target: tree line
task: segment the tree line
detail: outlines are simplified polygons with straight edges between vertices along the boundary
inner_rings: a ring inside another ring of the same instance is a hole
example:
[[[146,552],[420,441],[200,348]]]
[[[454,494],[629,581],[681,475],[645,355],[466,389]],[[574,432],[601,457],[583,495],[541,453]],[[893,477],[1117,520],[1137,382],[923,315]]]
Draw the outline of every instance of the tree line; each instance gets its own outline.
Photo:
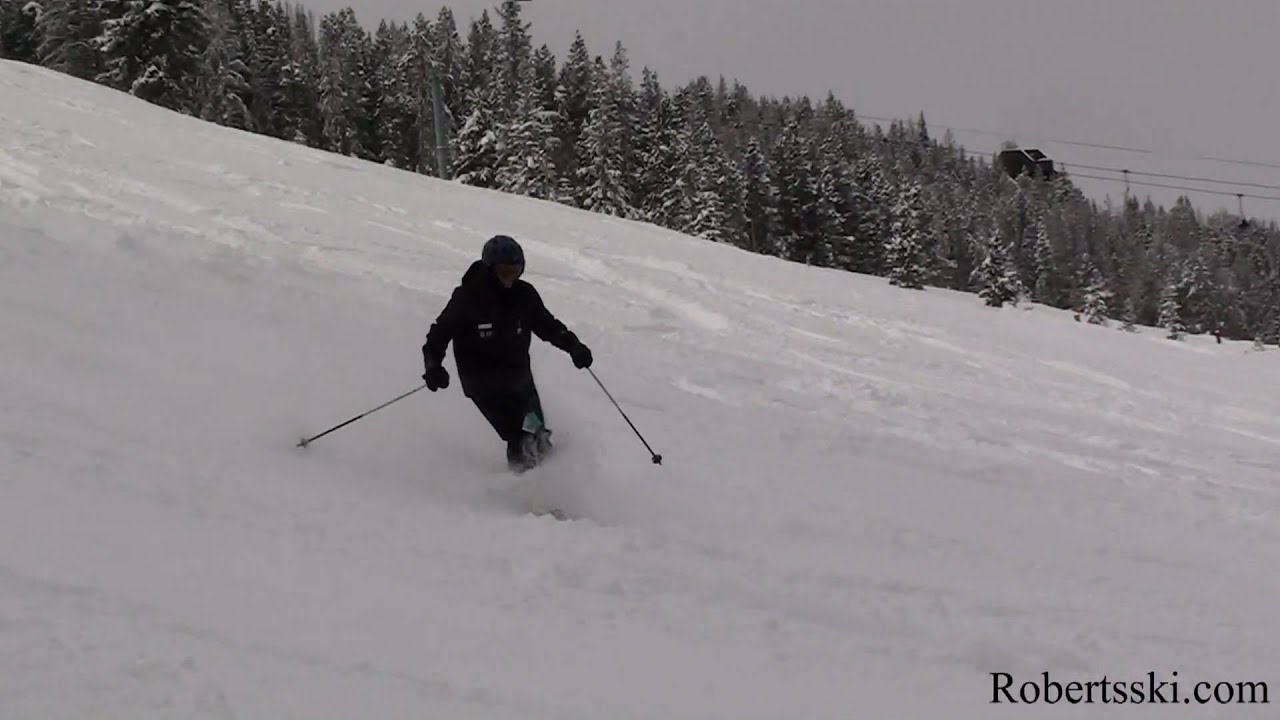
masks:
[[[740,82],[702,77],[668,88],[648,66],[636,74],[621,43],[605,55],[594,54],[579,33],[562,62],[545,44],[535,48],[518,0],[504,0],[493,17],[486,11],[461,28],[450,7],[408,23],[382,22],[369,33],[349,7],[317,18],[305,7],[269,0],[0,0],[0,57],[42,65],[208,121],[414,172],[640,221],[786,260],[878,276],[901,288],[939,287],[974,293],[992,307],[1028,300],[1075,311],[1091,322],[1162,327],[1172,339],[1194,332],[1280,344],[1280,227],[1220,212],[1205,216],[1184,195],[1170,209],[1127,195],[1119,205],[1088,200],[1066,175],[1011,177],[994,159],[968,153],[947,134],[937,138],[921,116],[870,127],[830,92],[825,98],[756,96]],[[446,113],[446,136],[437,138],[436,107]]]

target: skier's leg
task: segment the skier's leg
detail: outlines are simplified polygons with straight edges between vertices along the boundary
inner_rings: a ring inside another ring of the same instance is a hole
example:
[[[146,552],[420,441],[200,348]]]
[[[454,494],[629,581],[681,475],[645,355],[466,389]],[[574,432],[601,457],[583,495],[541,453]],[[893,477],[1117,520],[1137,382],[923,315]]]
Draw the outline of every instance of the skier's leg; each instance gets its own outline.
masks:
[[[535,462],[535,457],[531,455],[527,440],[530,436],[522,430],[522,406],[517,395],[508,391],[479,396],[473,399],[505,444],[508,467],[513,471],[521,472],[530,468]]]
[[[530,374],[526,388],[526,401],[529,409],[537,415],[543,428],[547,426],[547,419],[542,406],[538,389],[532,376]]]
[[[511,469],[520,471],[528,468],[531,463],[525,443],[527,435],[522,428],[525,414],[523,401],[517,390],[518,386],[511,377],[500,374],[465,375],[462,382],[464,393],[474,404],[501,439],[505,442],[508,464]]]
[[[547,426],[546,417],[540,400],[540,396],[532,374],[528,374],[521,386],[521,402],[525,409],[526,419],[524,429],[533,433],[535,440],[535,445],[539,454],[546,453],[552,449],[550,438],[551,431]],[[527,416],[532,413],[536,418],[536,422],[529,422]]]
[[[520,412],[520,406],[511,393],[499,390],[494,392],[475,393],[471,398],[477,408],[491,425],[500,438],[508,443],[518,441],[521,433],[521,423],[524,417]]]
[[[511,386],[513,402],[519,405],[523,428],[527,432],[532,432],[546,423],[543,415],[540,400],[531,376],[522,376],[514,380]]]

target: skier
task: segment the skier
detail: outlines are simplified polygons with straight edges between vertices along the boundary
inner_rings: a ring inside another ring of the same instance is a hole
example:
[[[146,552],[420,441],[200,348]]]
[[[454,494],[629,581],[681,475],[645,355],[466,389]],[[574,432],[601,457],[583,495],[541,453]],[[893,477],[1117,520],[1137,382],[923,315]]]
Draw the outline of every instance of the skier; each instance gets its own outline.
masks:
[[[480,259],[470,266],[442,312],[429,329],[423,349],[425,371],[423,378],[432,393],[449,386],[449,374],[442,364],[450,341],[454,343],[455,362],[464,395],[471,399],[502,440],[506,441],[508,466],[518,473],[531,468],[552,446],[530,364],[531,333],[568,354],[578,369],[591,367],[593,353],[547,309],[535,287],[522,279],[525,263],[522,247],[510,236],[496,235],[484,244]]]

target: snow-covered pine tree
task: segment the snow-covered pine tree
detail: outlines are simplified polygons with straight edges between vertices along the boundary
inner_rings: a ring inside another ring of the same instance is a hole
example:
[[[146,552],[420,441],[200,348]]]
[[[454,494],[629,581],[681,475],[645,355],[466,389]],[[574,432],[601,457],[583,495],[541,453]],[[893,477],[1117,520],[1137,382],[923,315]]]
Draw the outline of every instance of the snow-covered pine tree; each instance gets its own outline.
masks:
[[[645,158],[645,169],[651,173],[646,178],[651,187],[655,188],[653,197],[647,198],[647,205],[655,210],[647,217],[650,221],[670,229],[679,231],[692,225],[697,211],[694,200],[702,171],[699,167],[700,155],[693,143],[693,124],[698,116],[690,91],[687,87],[678,90],[663,106],[657,147],[653,155]]]
[[[1268,324],[1268,330],[1264,337],[1265,341],[1269,344],[1274,345],[1280,345],[1280,316],[1275,316]]]
[[[249,36],[250,29],[238,27],[233,12],[232,2],[225,0],[208,0],[204,6],[210,29],[209,43],[203,56],[198,88],[195,99],[199,117],[205,120],[240,130],[255,130],[246,99],[251,90],[248,80],[250,72],[244,60],[243,39]]]
[[[470,98],[467,104],[473,109],[454,139],[452,157],[452,176],[455,181],[468,185],[485,188],[495,188],[497,169],[503,154],[500,144],[499,127],[495,119],[495,108],[494,86],[490,85],[479,90],[477,95]]]
[[[558,199],[558,181],[553,157],[558,141],[555,131],[556,111],[543,106],[546,78],[538,73],[535,65],[527,64],[524,71],[525,79],[521,86],[521,97],[511,122],[505,156],[497,173],[497,187],[506,192],[547,200]]]
[[[101,56],[93,40],[101,34],[100,3],[96,0],[44,0],[38,23],[40,42],[37,52],[37,58],[42,65],[63,73],[87,80],[93,80],[102,70]]]
[[[739,247],[743,246],[746,230],[745,189],[745,181],[739,164],[733,160],[733,155],[723,143],[718,143],[717,162],[718,168],[715,178],[715,189],[725,210],[726,220],[723,241]]]
[[[319,90],[319,110],[322,126],[321,132],[322,148],[328,151],[343,155],[351,155],[355,141],[355,130],[346,112],[350,104],[347,88],[342,76],[341,59],[335,55],[323,54]]]
[[[844,263],[849,254],[847,238],[843,234],[842,219],[837,209],[840,202],[836,176],[825,168],[821,168],[816,176],[815,199],[808,214],[807,225],[812,236],[809,244],[812,249],[807,263],[819,267],[837,267],[838,263]]]
[[[1128,332],[1137,332],[1137,314],[1135,302],[1131,296],[1125,299],[1124,308],[1121,318],[1121,329]]]
[[[354,79],[355,105],[351,114],[357,141],[354,153],[359,158],[382,163],[383,142],[378,133],[378,118],[381,114],[384,95],[377,69],[373,39],[365,29],[357,25],[349,30],[348,36],[352,49],[349,59],[351,63],[350,77]]]
[[[532,61],[533,53],[532,42],[529,32],[529,23],[524,20],[522,14],[522,0],[503,0],[499,9],[500,24],[498,30],[494,61],[496,65],[494,81],[498,83],[497,96],[497,116],[500,122],[509,122],[521,111],[522,87],[530,76],[526,71]]]
[[[1182,340],[1186,333],[1186,329],[1181,314],[1181,303],[1178,296],[1178,289],[1176,284],[1171,282],[1166,284],[1160,299],[1158,326],[1167,330],[1167,339]]]
[[[546,110],[557,111],[556,92],[558,80],[558,74],[557,59],[554,53],[546,44],[542,44],[534,51],[532,59],[534,77],[537,78],[538,87],[542,88],[541,94],[538,100],[539,106]]]
[[[1259,329],[1256,334],[1262,340],[1263,344],[1273,346],[1280,345],[1280,279],[1276,279],[1267,290],[1257,293],[1265,297],[1258,298],[1258,309],[1255,324]]]
[[[928,248],[931,244],[923,234],[926,230],[920,185],[910,180],[902,191],[893,210],[893,223],[887,251],[888,277],[891,285],[911,289],[924,289],[923,280],[928,276],[930,265]]]
[[[1029,265],[1034,278],[1034,297],[1036,301],[1048,305],[1054,305],[1059,269],[1055,264],[1051,225],[1060,221],[1055,214],[1047,212],[1034,220],[1032,229],[1033,243]]]
[[[633,145],[635,152],[636,172],[632,173],[633,181],[631,187],[636,204],[637,218],[669,228],[663,210],[663,192],[673,184],[673,171],[678,158],[674,152],[673,109],[668,95],[661,85],[657,74],[647,67],[642,70],[642,79],[636,105],[636,133]]]
[[[984,243],[982,249],[983,259],[973,271],[972,282],[978,289],[978,294],[988,306],[999,308],[1008,303],[1016,304],[1022,292],[1021,284],[1018,278],[1016,270],[1009,261],[1008,254],[998,233],[992,233]]]
[[[1112,295],[1096,266],[1091,259],[1086,259],[1082,276],[1085,280],[1085,290],[1081,310],[1082,314],[1090,324],[1105,325],[1110,313],[1110,303]]]
[[[1212,280],[1202,257],[1197,254],[1192,254],[1175,265],[1178,281],[1178,289],[1181,302],[1181,313],[1189,331],[1196,333],[1206,332],[1213,324],[1208,317],[1211,313],[1210,309],[1213,293]],[[1188,252],[1194,252],[1194,246],[1190,246]]]
[[[961,185],[952,189],[952,202],[948,221],[946,247],[945,251],[952,267],[949,288],[959,291],[971,290],[971,278],[982,257],[978,250],[981,246],[980,238],[991,236],[990,218],[982,214],[983,200],[977,187]]]
[[[209,27],[202,6],[196,0],[103,0],[105,15],[101,34],[95,41],[104,58],[104,70],[97,76],[98,81],[147,101],[183,113],[192,114],[195,103],[194,91],[201,66],[201,57],[208,43]]]
[[[321,110],[321,83],[322,71],[313,15],[298,7],[290,19],[284,12],[280,13],[280,32],[288,32],[288,56],[281,73],[281,95],[283,99],[280,109],[281,136],[291,141],[313,147],[323,147],[323,120]]]
[[[577,197],[576,179],[578,167],[577,152],[582,139],[583,129],[590,118],[593,88],[598,80],[595,76],[595,69],[584,39],[580,32],[576,35],[565,62],[560,69],[556,90],[557,108],[560,121],[557,131],[559,141],[556,162],[559,176],[566,182],[563,192],[566,197]]]
[[[887,243],[892,231],[893,190],[886,176],[879,156],[872,154],[857,160],[854,169],[855,187],[853,197],[853,212],[856,217],[856,224],[853,234],[850,269],[855,272],[883,276],[886,272],[886,257]]]
[[[591,211],[627,218],[634,217],[634,206],[629,190],[628,173],[632,165],[630,156],[630,113],[632,88],[625,53],[619,42],[610,66],[596,84],[592,95],[590,116],[584,128],[577,152],[578,167],[577,172],[578,206]]]
[[[319,56],[322,60],[320,86],[319,108],[323,126],[322,135],[325,149],[344,155],[370,159],[376,156],[376,148],[370,148],[366,144],[375,141],[370,118],[371,68],[371,41],[349,7],[339,12],[327,15],[322,19]]]
[[[457,27],[455,16],[449,6],[444,6],[439,12],[433,27],[431,44],[433,52],[431,70],[439,82],[445,108],[453,122],[459,123],[470,114],[470,109],[467,105],[467,83],[466,50]]]
[[[322,149],[344,155],[351,155],[355,141],[355,132],[348,110],[353,103],[349,87],[351,79],[347,76],[342,31],[336,15],[327,15],[322,18],[318,57],[319,63],[318,108],[321,124]]]
[[[257,6],[248,12],[242,27],[242,59],[248,68],[245,77],[248,88],[246,99],[251,125],[257,132],[278,138],[289,139],[290,114],[297,110],[289,106],[284,90],[286,67],[289,62],[289,50],[290,32],[287,15],[279,4],[265,0],[259,0]]]
[[[717,242],[728,242],[731,238],[729,223],[729,209],[722,194],[722,186],[727,183],[728,163],[707,117],[700,107],[696,114],[700,116],[687,143],[693,181],[692,205],[693,213],[687,226],[678,229],[683,233]]]
[[[425,15],[419,13],[407,31],[403,53],[399,61],[397,76],[400,84],[397,102],[403,115],[402,131],[398,134],[402,144],[399,150],[404,159],[406,169],[421,173],[436,175],[436,159],[434,151],[434,111],[432,93],[433,38],[434,28]]]
[[[993,218],[1008,251],[1010,263],[1018,272],[1023,286],[1033,290],[1035,279],[1033,261],[1036,213],[1027,183],[1021,180],[1011,182],[1005,177],[998,186],[1000,192],[992,209]]]
[[[814,165],[810,141],[798,119],[794,116],[784,127],[773,153],[772,165],[776,173],[775,184],[778,190],[778,232],[774,251],[779,257],[796,262],[811,263],[819,253],[818,244],[821,230],[816,227],[817,206],[819,201],[818,172]]]
[[[414,55],[410,30],[404,25],[382,23],[375,35],[372,57],[375,86],[381,97],[374,120],[374,134],[380,145],[378,156],[383,163],[402,169],[417,170],[419,163],[419,142],[417,136],[417,120],[421,99],[420,92],[427,87],[426,58]],[[417,70],[419,83],[415,88],[410,83],[411,72]],[[411,58],[416,60],[416,65],[410,63]]]
[[[695,126],[705,119],[715,134],[719,125],[716,95],[716,91],[709,78],[704,75],[695,78],[683,88],[686,99],[685,109],[689,114],[690,125]]]
[[[753,137],[747,143],[742,162],[743,193],[746,249],[756,253],[767,253],[772,244],[777,225],[777,206],[778,190],[774,185],[767,158],[757,138]]]
[[[463,61],[461,117],[470,117],[476,109],[470,102],[484,97],[489,105],[487,112],[497,119],[500,99],[493,92],[494,75],[497,67],[498,34],[486,7],[478,19],[473,18],[468,30]]]
[[[40,56],[43,0],[0,0],[0,59],[9,59],[27,63],[36,63]]]
[[[822,235],[820,256],[816,264],[850,271],[854,266],[858,249],[855,240],[859,220],[856,214],[855,197],[856,189],[844,150],[847,132],[843,112],[833,98],[829,98],[826,111],[836,118],[819,148],[819,166],[817,223]]]

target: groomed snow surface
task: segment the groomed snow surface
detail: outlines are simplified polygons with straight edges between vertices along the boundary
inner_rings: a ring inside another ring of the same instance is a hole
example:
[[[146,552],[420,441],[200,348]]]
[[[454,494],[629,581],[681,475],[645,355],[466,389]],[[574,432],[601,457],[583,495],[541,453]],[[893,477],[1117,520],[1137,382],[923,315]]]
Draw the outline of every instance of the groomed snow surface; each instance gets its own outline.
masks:
[[[0,63],[0,718],[398,718],[703,719],[1273,718],[1280,698],[1277,544],[1280,540],[1280,352],[1084,324],[1048,307],[987,308],[973,295],[892,289],[885,280],[793,265],[643,225],[461,186],[206,124],[40,68]],[[665,462],[658,467],[592,378],[547,344],[536,343],[534,363],[560,451],[553,463],[518,481],[505,472],[501,444],[458,389],[418,393],[301,449],[295,443],[420,385],[424,332],[487,237],[501,231],[523,241],[531,279],[551,308],[595,350],[596,372]],[[1197,681],[1269,681],[1272,705],[992,705],[994,672],[1033,682],[1137,681],[1177,671],[1184,699]],[[562,523],[524,510],[554,504],[572,516]]]

